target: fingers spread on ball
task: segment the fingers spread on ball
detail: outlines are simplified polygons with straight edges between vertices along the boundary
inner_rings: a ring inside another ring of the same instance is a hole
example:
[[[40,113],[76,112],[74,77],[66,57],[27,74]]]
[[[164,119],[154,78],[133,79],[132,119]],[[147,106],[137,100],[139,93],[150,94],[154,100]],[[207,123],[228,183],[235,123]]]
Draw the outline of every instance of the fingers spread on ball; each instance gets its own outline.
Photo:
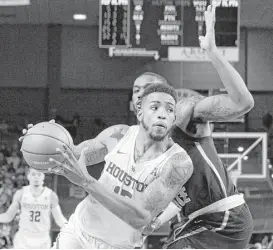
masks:
[[[52,173],[59,174],[65,173],[64,172],[64,166],[65,168],[64,164],[52,158],[49,158],[49,162],[54,163],[55,167],[53,168],[49,168],[48,171]]]
[[[77,172],[72,170],[74,170],[74,166],[68,158],[68,156],[66,156],[61,150],[60,152],[63,156],[65,159],[64,158],[63,162],[60,162],[52,158],[49,158],[49,162],[54,163],[58,168],[56,169],[60,169],[60,168],[64,170],[68,170],[75,173]]]
[[[50,158],[49,157],[49,162],[56,164],[57,166],[61,166],[63,164],[61,163],[60,162],[55,160],[56,159]]]
[[[65,152],[64,152],[58,148],[56,148],[56,151],[61,154],[64,158],[66,160],[69,162],[70,162],[70,160],[68,154]]]
[[[64,169],[55,167],[56,168],[51,169],[53,168],[49,168],[48,171],[49,173],[60,174],[64,174]]]
[[[65,144],[62,144],[63,147],[69,158],[70,159],[74,161],[74,162],[77,161],[77,160],[70,148]]]

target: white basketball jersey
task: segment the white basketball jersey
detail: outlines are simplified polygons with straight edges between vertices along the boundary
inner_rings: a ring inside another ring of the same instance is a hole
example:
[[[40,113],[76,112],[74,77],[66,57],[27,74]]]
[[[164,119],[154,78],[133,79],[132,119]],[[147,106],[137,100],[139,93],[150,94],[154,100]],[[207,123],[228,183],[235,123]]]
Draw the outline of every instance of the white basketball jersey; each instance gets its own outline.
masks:
[[[136,201],[138,201],[142,193],[145,189],[157,176],[160,170],[168,159],[176,153],[184,151],[179,145],[175,144],[164,153],[155,159],[140,163],[135,163],[134,158],[134,149],[135,143],[139,130],[139,126],[131,126],[129,130],[113,150],[105,158],[105,166],[99,181],[101,183],[110,190],[115,193]],[[143,238],[140,232],[136,230],[120,219],[89,196],[77,206],[75,214],[76,216],[76,222],[79,229],[93,237],[97,238],[117,248],[129,248],[140,247],[143,242]]]
[[[46,187],[45,187],[43,193],[37,197],[34,197],[30,191],[30,186],[25,186],[27,187],[23,187],[22,198],[21,197],[20,208],[21,210],[20,215],[19,226],[19,230],[26,232],[41,234],[49,233],[51,225],[51,204],[52,190]]]

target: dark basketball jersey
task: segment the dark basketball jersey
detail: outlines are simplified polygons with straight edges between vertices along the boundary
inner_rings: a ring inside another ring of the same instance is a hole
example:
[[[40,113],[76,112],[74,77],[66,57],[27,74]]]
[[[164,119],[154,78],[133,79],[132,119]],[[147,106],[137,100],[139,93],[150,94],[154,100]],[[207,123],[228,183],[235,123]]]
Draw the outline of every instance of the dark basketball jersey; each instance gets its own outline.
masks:
[[[175,248],[179,249],[186,248],[214,248],[218,249],[223,248],[245,248],[251,236],[253,227],[251,214],[241,195],[238,192],[221,161],[218,155],[211,136],[200,138],[194,138],[188,135],[175,126],[172,136],[173,140],[183,148],[188,153],[192,160],[194,169],[191,177],[184,186],[176,197],[173,202],[181,208],[180,217],[176,216],[172,222],[170,234],[163,248]],[[238,205],[231,203],[231,208],[206,213],[204,211],[217,203],[219,207],[220,201],[236,198],[240,197]]]
[[[184,148],[191,158],[194,168],[192,176],[184,186],[184,187],[174,200],[176,204],[181,207],[181,213],[182,217],[187,217],[192,213],[215,202],[233,194],[238,194],[237,190],[228,174],[226,169],[223,165],[216,151],[213,140],[211,136],[200,138],[194,138],[186,134],[179,127],[175,127],[172,134],[173,140],[183,148]]]

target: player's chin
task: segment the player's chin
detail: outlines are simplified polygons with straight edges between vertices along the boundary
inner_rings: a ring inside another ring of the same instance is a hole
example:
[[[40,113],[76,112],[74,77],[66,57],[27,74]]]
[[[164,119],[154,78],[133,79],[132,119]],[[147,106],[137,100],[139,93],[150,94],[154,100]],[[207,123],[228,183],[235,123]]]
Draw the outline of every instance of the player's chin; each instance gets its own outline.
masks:
[[[153,132],[150,134],[153,140],[157,141],[161,141],[164,140],[165,136],[166,138],[166,133],[164,132],[160,132],[156,131],[158,132]]]
[[[136,105],[133,106],[134,113],[136,116],[139,110],[140,110],[140,106]]]

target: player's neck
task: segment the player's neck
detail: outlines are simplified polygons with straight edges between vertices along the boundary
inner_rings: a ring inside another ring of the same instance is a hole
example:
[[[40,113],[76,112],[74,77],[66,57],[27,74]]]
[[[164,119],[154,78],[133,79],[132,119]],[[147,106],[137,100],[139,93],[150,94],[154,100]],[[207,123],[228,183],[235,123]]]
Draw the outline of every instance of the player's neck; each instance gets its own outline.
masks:
[[[147,133],[147,132],[140,130],[138,135],[136,139],[136,142],[135,146],[138,151],[143,152],[143,155],[146,151],[150,150],[158,152],[165,152],[168,146],[169,137],[167,136],[161,141],[156,141],[150,137]]]
[[[34,186],[30,185],[30,191],[34,196],[38,196],[43,192],[45,187],[43,185],[39,186]]]

